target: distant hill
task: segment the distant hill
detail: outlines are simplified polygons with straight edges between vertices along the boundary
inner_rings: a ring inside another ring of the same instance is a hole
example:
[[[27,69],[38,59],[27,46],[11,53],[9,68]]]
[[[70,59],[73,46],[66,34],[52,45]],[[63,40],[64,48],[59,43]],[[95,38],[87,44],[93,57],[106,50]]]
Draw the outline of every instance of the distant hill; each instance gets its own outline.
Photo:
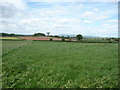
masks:
[[[83,37],[88,38],[101,38],[98,36],[91,36],[83,35]]]
[[[72,37],[76,37],[76,35],[74,34],[59,34],[59,36],[61,36],[68,37],[66,36]]]

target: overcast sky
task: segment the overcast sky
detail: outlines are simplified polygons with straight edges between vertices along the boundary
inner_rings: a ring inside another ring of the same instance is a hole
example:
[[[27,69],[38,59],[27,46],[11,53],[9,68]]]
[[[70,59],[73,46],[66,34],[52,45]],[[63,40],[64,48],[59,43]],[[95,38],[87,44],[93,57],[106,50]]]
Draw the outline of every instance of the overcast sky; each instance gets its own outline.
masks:
[[[73,0],[2,0],[2,4],[0,6],[0,16],[0,28],[2,31],[3,32],[9,33],[24,34],[31,34],[39,32],[42,33],[50,32],[52,35],[61,34],[79,34],[93,36],[113,37],[117,37],[118,35],[118,0],[101,0],[101,2],[97,2],[97,0],[89,0],[89,2],[86,0],[74,0],[74,3]]]

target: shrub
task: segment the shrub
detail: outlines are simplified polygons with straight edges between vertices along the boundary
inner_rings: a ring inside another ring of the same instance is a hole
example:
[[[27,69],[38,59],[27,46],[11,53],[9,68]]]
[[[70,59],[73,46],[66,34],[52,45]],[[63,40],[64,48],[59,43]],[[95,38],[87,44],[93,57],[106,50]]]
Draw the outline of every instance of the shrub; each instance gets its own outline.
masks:
[[[52,37],[51,39],[50,37],[50,41],[53,41]]]
[[[65,41],[64,37],[63,39],[62,37],[62,41]]]

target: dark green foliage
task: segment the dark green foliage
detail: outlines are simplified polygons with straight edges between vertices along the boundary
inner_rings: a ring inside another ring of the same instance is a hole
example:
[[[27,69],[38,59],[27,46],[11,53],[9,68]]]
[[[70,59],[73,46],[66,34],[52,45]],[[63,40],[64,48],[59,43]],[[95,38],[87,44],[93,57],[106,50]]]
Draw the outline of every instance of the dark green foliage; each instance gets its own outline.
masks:
[[[6,33],[0,33],[0,36],[10,36],[10,34]]]
[[[11,37],[16,35],[13,33],[10,34]]]
[[[78,41],[79,40],[83,39],[83,36],[80,34],[79,33],[76,37]]]
[[[52,37],[51,39],[50,37],[50,41],[53,41]]]
[[[64,37],[63,39],[62,37],[62,41],[65,41]]]
[[[0,33],[0,36],[8,36],[9,37],[14,36],[12,37],[17,36],[33,36],[31,35],[26,35],[18,34],[10,33],[12,34],[4,33]]]
[[[36,33],[32,36],[45,36],[45,34],[43,33]]]
[[[56,35],[52,37],[58,37],[59,38],[61,36]]]

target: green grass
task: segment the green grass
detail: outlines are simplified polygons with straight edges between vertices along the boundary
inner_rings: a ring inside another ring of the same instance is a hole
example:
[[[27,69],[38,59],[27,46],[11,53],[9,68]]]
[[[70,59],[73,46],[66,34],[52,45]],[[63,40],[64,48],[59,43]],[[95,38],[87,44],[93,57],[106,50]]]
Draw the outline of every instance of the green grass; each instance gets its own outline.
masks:
[[[117,87],[118,79],[117,77],[118,73],[118,45],[116,44],[112,44],[108,43],[104,44],[100,43],[82,43],[62,42],[51,42],[37,41],[29,42],[29,44],[25,44],[24,46],[19,47],[20,43],[24,45],[25,41],[24,42],[8,41],[8,42],[3,41],[3,49],[4,53],[3,54],[2,67],[3,73],[2,71],[3,79],[3,88],[113,88]],[[5,51],[9,51],[10,52],[5,52]],[[28,43],[27,40],[26,43]]]
[[[19,48],[25,45],[27,45],[31,43],[31,41],[1,41],[2,43],[2,53],[5,54],[12,50],[17,49],[15,48]]]

